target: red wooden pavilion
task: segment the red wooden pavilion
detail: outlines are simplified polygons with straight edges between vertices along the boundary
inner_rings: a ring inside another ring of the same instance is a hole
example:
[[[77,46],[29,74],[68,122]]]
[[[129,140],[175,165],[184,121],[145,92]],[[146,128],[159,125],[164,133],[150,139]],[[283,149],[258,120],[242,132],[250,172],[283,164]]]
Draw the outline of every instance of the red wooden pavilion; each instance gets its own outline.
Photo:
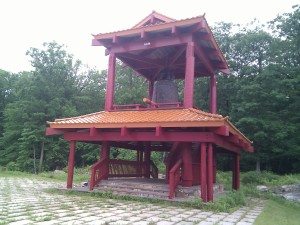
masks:
[[[169,185],[169,198],[174,198],[177,185],[190,186],[200,184],[201,196],[204,202],[213,200],[213,185],[215,181],[217,152],[221,150],[233,155],[233,188],[238,190],[240,182],[239,173],[240,152],[244,150],[250,152],[254,151],[251,143],[227,118],[217,114],[216,72],[220,72],[225,74],[229,73],[228,65],[210,29],[204,16],[197,17],[181,20],[175,20],[153,11],[150,15],[130,29],[95,35],[92,41],[92,46],[104,46],[109,57],[105,107],[105,111],[64,119],[57,119],[53,122],[49,122],[49,126],[46,130],[46,135],[63,135],[65,140],[69,141],[70,145],[68,164],[68,171],[67,188],[72,188],[76,142],[87,142],[101,145],[100,159],[91,167],[90,191],[102,180],[111,177],[132,177],[157,178],[157,170],[151,159],[151,151],[164,151],[168,153],[166,160],[166,179]],[[145,104],[119,105],[114,105],[115,73],[116,58],[130,67],[149,82],[148,99],[144,99]],[[203,76],[210,77],[210,113],[193,108],[194,82],[195,78]],[[114,160],[109,157],[110,147],[117,147],[137,151],[137,161]],[[163,80],[172,89],[174,83],[172,79],[184,79],[183,103],[164,96],[168,94],[168,86],[160,86]]]

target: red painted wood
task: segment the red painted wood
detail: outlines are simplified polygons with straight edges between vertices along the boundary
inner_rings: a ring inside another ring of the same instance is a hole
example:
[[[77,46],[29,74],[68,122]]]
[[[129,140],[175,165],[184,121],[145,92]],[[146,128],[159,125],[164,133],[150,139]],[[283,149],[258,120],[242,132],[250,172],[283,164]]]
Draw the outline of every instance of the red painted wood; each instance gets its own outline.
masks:
[[[207,144],[203,142],[202,141],[201,146],[200,169],[200,183],[201,193],[201,197],[203,201],[203,202],[207,202],[207,176],[206,178],[207,173],[206,168],[207,168],[206,163],[207,159]]]
[[[195,48],[195,52],[198,57],[200,60],[204,65],[209,72],[210,74],[214,74],[214,70],[213,67],[210,62],[208,57],[207,56],[207,55],[200,46],[196,45]]]
[[[214,132],[214,133],[220,135],[225,136],[229,136],[229,127],[227,126],[220,126],[222,127],[212,128],[208,129]]]
[[[240,187],[240,155],[238,154],[234,154],[233,158],[233,162],[232,179],[232,187],[234,190],[238,190]]]
[[[96,163],[92,165],[91,170],[90,184],[89,188],[91,192],[94,189],[95,185],[99,183],[102,180],[107,178],[108,176],[108,172],[109,172],[106,168],[108,164],[109,159],[103,159],[96,162]]]
[[[188,187],[192,186],[193,182],[193,167],[192,163],[191,146],[192,148],[191,143],[186,143],[183,145],[182,154],[183,169],[182,180],[182,185]]]
[[[94,136],[90,136],[89,133],[77,132],[64,133],[64,138],[67,140],[90,141],[166,141],[177,142],[175,141],[184,142],[214,142],[215,135],[211,132],[180,132],[176,131],[170,132],[164,132],[160,135],[156,137],[156,132],[152,131],[147,132],[145,131],[133,131],[128,134],[124,136],[121,136],[120,131],[102,131],[101,133]]]
[[[169,176],[169,198],[171,199],[175,197],[175,191],[177,186],[180,182],[181,176],[181,172],[180,168],[182,167],[182,159],[178,159],[177,162],[175,162],[173,167],[170,169]]]
[[[93,128],[90,128],[90,136],[95,136],[97,133],[98,132],[96,128],[95,127],[91,127]]]
[[[62,130],[53,128],[47,127],[45,132],[46,136],[59,135],[63,134],[65,132],[63,131]]]
[[[217,167],[217,152],[215,148],[213,146],[213,183],[216,183],[216,179]]]
[[[121,128],[121,135],[122,137],[128,135],[128,131],[129,133],[128,128],[126,128],[125,126]]]
[[[106,89],[105,107],[105,110],[108,111],[112,109],[114,98],[115,77],[115,70],[116,58],[114,53],[112,53],[109,55],[108,72],[108,77]]]
[[[177,51],[175,55],[173,56],[172,57],[170,60],[168,64],[170,66],[174,65],[175,63],[184,52],[186,49],[186,47],[182,46],[184,47],[180,47]]]
[[[239,144],[239,139],[237,135],[231,135],[226,139],[229,141],[235,144]]]
[[[194,83],[194,77],[195,65],[194,48],[194,44],[193,42],[189,42],[187,45],[186,52],[186,65],[185,72],[184,91],[184,101],[183,103],[185,108],[191,108],[193,107],[193,103]]]
[[[155,135],[156,137],[160,137],[162,133],[162,127],[161,126],[157,126],[155,129]]]
[[[139,40],[137,41],[124,44],[117,44],[111,47],[110,52],[111,53],[120,53],[134,51],[141,50],[145,50],[155,48],[164,47],[168,46],[184,44],[188,42],[192,41],[192,37],[191,33],[186,35],[177,36],[165,37],[161,37],[149,39],[145,42],[144,40]]]
[[[154,81],[152,80],[148,80],[148,99],[152,100],[154,85]]]
[[[212,201],[213,199],[213,148],[212,143],[210,143],[208,144],[207,155],[207,199],[208,201]]]
[[[106,179],[108,178],[109,170],[109,164],[108,164],[110,153],[110,147],[109,142],[105,141],[103,142],[102,143],[101,148],[101,152],[100,159],[103,160],[107,160],[107,162],[103,167],[105,170],[106,171],[105,174],[108,174],[103,178]]]
[[[146,143],[145,146],[144,163],[145,161],[145,176],[146,178],[150,178],[150,172],[151,156],[151,147],[150,143]]]
[[[241,151],[241,146],[240,146],[237,144],[232,143],[228,141],[228,137],[221,136],[216,134],[214,134],[214,139],[213,143],[214,143],[219,146],[231,151],[238,153]]]
[[[69,150],[68,167],[68,172],[67,183],[67,187],[68,189],[72,189],[73,183],[74,168],[75,162],[75,154],[76,142],[74,141],[70,141],[69,144]]]
[[[211,75],[210,80],[210,112],[215,114],[216,112],[217,114],[217,96],[216,77],[213,73],[213,75]]]

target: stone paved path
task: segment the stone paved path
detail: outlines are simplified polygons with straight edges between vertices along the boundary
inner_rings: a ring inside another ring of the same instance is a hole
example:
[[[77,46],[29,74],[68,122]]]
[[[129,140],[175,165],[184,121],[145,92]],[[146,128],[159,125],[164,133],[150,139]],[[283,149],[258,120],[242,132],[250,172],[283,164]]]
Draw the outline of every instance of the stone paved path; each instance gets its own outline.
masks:
[[[0,224],[20,225],[29,224],[47,225],[58,224],[65,225],[70,224],[121,225],[125,224],[140,225],[211,225],[215,224],[226,225],[251,225],[263,209],[263,202],[257,201],[254,207],[243,207],[231,213],[216,213],[194,209],[179,208],[170,206],[168,207],[145,203],[96,198],[92,203],[90,198],[52,194],[43,192],[43,188],[58,187],[63,187],[64,184],[25,178],[12,178],[0,177]]]

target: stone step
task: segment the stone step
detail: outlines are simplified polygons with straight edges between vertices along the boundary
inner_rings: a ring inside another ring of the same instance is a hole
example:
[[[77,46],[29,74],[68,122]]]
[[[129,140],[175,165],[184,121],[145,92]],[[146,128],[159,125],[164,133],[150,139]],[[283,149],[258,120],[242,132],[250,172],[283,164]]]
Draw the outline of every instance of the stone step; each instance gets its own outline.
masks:
[[[128,189],[128,188],[138,191],[136,190],[141,190],[141,191],[145,190],[146,191],[148,190],[160,192],[168,192],[169,190],[169,188],[167,184],[156,184],[147,182],[143,182],[121,181],[116,182],[112,180],[102,180],[98,185],[98,187],[104,187],[108,188],[110,187],[112,188],[116,187]]]
[[[114,194],[123,195],[131,195],[135,196],[144,197],[157,198],[164,199],[168,198],[168,192],[162,192],[154,190],[143,190],[139,189],[139,190],[121,187],[114,187],[100,186],[95,189],[96,191],[111,192]]]

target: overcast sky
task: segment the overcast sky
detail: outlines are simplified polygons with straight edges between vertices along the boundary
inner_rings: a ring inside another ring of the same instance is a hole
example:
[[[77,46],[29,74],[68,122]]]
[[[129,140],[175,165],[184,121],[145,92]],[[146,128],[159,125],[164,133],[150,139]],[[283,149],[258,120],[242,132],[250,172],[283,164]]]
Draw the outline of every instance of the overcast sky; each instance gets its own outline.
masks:
[[[206,14],[206,19],[210,25],[219,21],[238,23],[246,23],[251,21],[255,18],[262,22],[268,21],[274,18],[279,14],[292,11],[292,6],[300,2],[297,0],[204,0],[111,0],[0,0],[0,68],[12,72],[18,72],[24,70],[33,70],[25,53],[31,47],[41,47],[43,42],[49,42],[54,40],[59,43],[67,45],[67,51],[91,67],[95,67],[99,69],[106,69],[107,65],[107,57],[104,56],[104,47],[91,47],[92,34],[102,33],[120,30],[129,28],[133,26],[154,10],[165,15],[175,19],[182,19]]]

